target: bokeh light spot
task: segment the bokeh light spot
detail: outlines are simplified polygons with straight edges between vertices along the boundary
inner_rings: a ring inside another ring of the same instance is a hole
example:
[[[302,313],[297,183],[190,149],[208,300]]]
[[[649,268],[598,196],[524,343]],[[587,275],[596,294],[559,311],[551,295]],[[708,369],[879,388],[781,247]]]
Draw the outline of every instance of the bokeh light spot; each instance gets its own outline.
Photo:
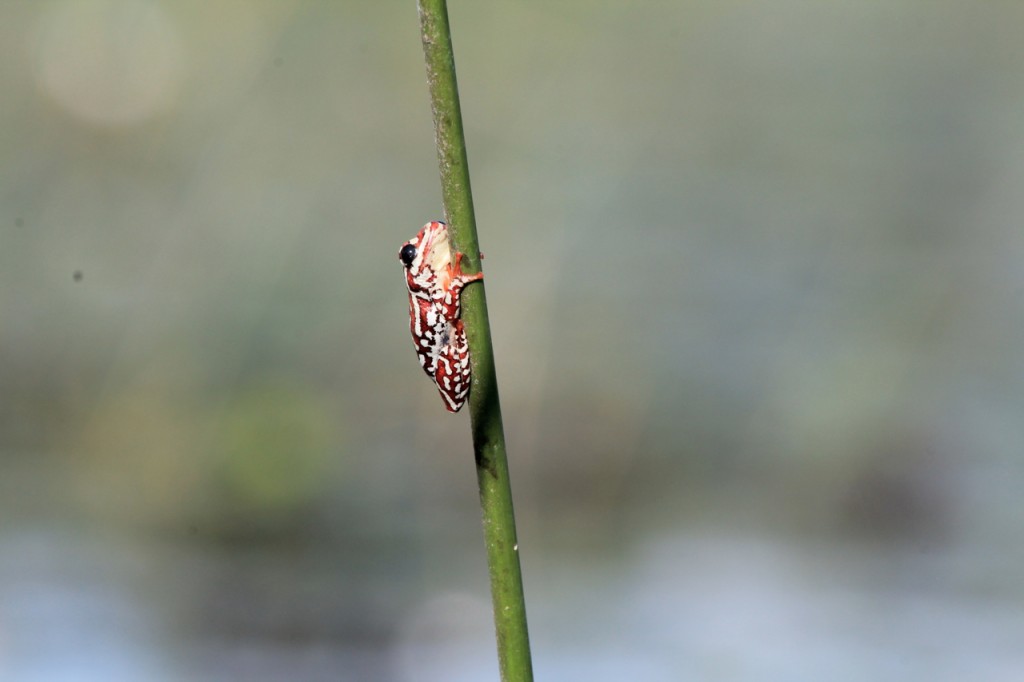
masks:
[[[138,123],[164,110],[174,101],[183,75],[184,55],[178,30],[158,4],[147,0],[65,0],[43,15],[35,36],[34,55],[36,77],[39,88],[70,114],[93,125],[116,126]]]

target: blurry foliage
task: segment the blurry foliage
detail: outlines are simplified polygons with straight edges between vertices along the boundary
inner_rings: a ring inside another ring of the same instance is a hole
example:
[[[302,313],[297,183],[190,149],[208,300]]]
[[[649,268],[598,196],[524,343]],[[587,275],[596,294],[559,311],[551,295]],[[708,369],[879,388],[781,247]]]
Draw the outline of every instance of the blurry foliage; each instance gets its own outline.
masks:
[[[249,519],[293,513],[311,504],[331,481],[332,468],[340,462],[334,425],[335,417],[322,401],[294,388],[270,385],[246,388],[238,393],[214,421],[214,451],[221,458],[216,467],[226,497],[223,504],[240,518]]]
[[[195,393],[170,390],[179,380],[151,372],[146,381],[120,387],[91,411],[80,432],[63,446],[72,454],[76,492],[87,510],[109,521],[184,529],[216,536],[278,534],[313,513],[330,483],[335,480],[341,460],[337,413],[329,400],[293,383],[268,379],[239,387],[218,398],[213,394],[197,400]]]
[[[201,499],[208,472],[201,456],[202,431],[196,429],[198,415],[182,402],[182,396],[168,396],[166,385],[157,376],[155,383],[121,387],[91,410],[78,438],[63,444],[73,455],[71,460],[76,491],[86,508],[108,521],[126,520],[132,523],[161,524],[180,522]]]
[[[1021,474],[1021,278],[1019,93],[1024,82],[1017,6],[915,5],[640,3],[626,9],[576,1],[566,4],[461,5],[455,11],[462,92],[479,222],[515,230],[485,230],[489,300],[509,439],[526,497],[550,519],[610,519],[630,505],[703,520],[734,511],[798,524],[842,517],[851,488],[868,479],[882,435],[900,423],[938,455],[927,465],[951,481],[977,475],[1001,490],[966,486],[945,498],[950,506],[1004,499]],[[91,0],[0,6],[0,159],[0,461],[26,474],[39,462],[40,500],[80,500],[91,510],[140,522],[187,524],[193,514],[283,521],[314,509],[342,527],[356,519],[400,528],[416,515],[394,503],[411,495],[475,515],[443,494],[460,443],[425,436],[449,425],[430,409],[408,340],[396,246],[440,210],[415,15],[403,3],[231,2],[216,3]],[[415,454],[415,486],[396,476]]]

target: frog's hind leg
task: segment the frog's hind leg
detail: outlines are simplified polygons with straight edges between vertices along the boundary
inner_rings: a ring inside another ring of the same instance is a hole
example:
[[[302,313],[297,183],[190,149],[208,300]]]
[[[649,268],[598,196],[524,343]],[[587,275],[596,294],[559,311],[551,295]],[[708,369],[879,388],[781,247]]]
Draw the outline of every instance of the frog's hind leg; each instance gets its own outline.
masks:
[[[438,357],[434,379],[447,409],[451,412],[458,412],[464,404],[469,394],[471,374],[468,344],[462,320],[456,319],[451,322],[449,333],[449,341],[442,349]]]

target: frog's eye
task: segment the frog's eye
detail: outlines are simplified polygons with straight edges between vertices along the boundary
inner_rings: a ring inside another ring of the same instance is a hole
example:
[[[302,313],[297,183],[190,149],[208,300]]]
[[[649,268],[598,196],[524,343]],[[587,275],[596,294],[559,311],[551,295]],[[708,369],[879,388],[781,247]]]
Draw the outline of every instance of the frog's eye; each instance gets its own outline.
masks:
[[[399,255],[400,259],[405,265],[406,267],[410,267],[417,254],[416,248],[411,244],[407,244],[402,247]]]

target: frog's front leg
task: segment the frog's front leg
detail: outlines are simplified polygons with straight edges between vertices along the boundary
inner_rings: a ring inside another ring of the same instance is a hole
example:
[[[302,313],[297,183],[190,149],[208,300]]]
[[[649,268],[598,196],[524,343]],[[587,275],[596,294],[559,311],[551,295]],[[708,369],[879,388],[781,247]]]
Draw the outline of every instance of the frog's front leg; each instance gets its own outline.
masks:
[[[484,276],[482,272],[473,274],[464,274],[461,267],[464,254],[458,251],[455,255],[455,262],[449,271],[451,276],[449,284],[442,301],[446,318],[450,320],[458,318],[461,313],[461,302],[460,298],[462,290],[466,285],[475,281],[482,280]]]

